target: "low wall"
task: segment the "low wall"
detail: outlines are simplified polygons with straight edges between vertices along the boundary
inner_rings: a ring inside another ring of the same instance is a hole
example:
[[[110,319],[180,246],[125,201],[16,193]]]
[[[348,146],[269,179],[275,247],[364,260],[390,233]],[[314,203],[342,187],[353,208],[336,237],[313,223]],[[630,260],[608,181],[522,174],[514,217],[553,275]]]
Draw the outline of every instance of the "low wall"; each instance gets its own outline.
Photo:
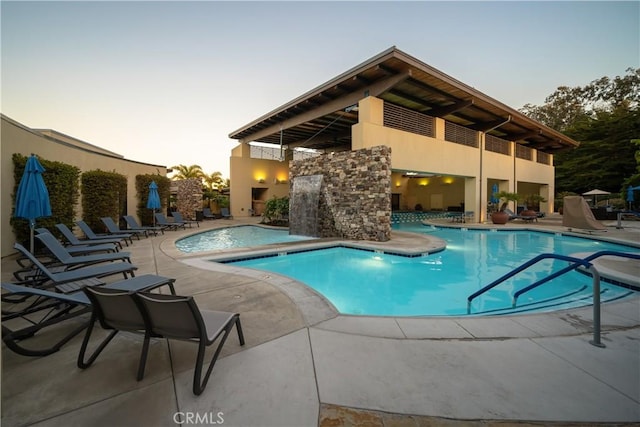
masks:
[[[318,216],[318,236],[323,237],[335,237],[358,240],[385,241],[390,240],[391,224],[391,148],[384,146],[378,146],[354,151],[325,154],[314,158],[290,162],[290,187],[297,176],[323,175],[323,180],[320,193]]]

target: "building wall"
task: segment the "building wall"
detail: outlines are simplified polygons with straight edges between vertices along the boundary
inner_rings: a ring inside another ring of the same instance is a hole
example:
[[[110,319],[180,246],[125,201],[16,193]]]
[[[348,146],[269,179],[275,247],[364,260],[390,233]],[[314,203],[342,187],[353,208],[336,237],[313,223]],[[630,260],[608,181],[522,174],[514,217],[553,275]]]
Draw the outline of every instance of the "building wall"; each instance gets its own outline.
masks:
[[[13,246],[15,239],[10,223],[13,203],[11,198],[14,186],[12,155],[16,152],[28,157],[32,153],[48,160],[64,162],[80,168],[81,172],[99,169],[106,171],[114,171],[127,177],[127,204],[128,214],[136,216],[136,209],[137,201],[135,183],[135,176],[141,174],[160,174],[165,176],[167,170],[166,166],[148,164],[124,159],[120,156],[107,155],[103,150],[77,140],[72,143],[62,140],[69,137],[58,139],[43,134],[33,130],[5,116],[1,116],[0,131],[1,138],[0,173],[2,184],[0,217],[1,245],[1,257],[6,256],[14,252]],[[75,212],[78,219],[82,219],[81,200]],[[55,132],[48,134],[55,136]]]
[[[441,191],[444,197],[461,199],[460,192],[463,188],[465,211],[474,211],[475,221],[480,222],[487,220],[487,201],[491,198],[489,182],[499,182],[500,190],[516,192],[518,182],[534,183],[539,187],[539,191],[548,201],[541,205],[541,211],[549,213],[553,203],[555,167],[536,162],[535,152],[532,160],[526,160],[515,157],[515,143],[511,142],[511,155],[506,155],[484,150],[484,134],[477,132],[478,140],[478,148],[451,142],[444,140],[445,121],[439,118],[435,118],[435,137],[429,137],[383,126],[384,112],[384,101],[374,97],[367,97],[359,101],[359,121],[352,129],[352,150],[380,145],[390,146],[392,153],[392,170],[428,172],[437,175],[442,179],[450,180],[449,185],[450,190],[427,186],[414,192],[408,185],[413,179],[404,182],[394,178],[394,186],[400,181],[401,186],[395,188],[405,191],[408,209],[420,201],[424,209],[431,206],[431,195]],[[444,210],[449,206],[450,199],[444,203]],[[430,183],[434,182],[434,178],[429,178]]]
[[[250,148],[248,144],[241,144],[233,149],[230,161],[230,180],[231,184],[230,191],[230,212],[235,217],[247,217],[251,215],[253,209],[259,209],[264,202],[274,197],[283,197],[289,195],[289,162],[263,159],[252,159],[249,154]]]
[[[537,151],[533,150],[533,160],[525,160],[515,156],[515,142],[509,142],[510,155],[484,150],[485,134],[477,131],[477,148],[445,140],[445,120],[435,117],[434,138],[384,126],[384,101],[374,97],[366,97],[358,102],[358,123],[352,127],[352,150],[383,146],[389,147],[392,153],[391,162],[392,170],[397,172],[391,182],[391,193],[400,194],[401,208],[412,209],[419,203],[425,210],[442,209],[463,204],[466,212],[474,212],[474,222],[483,222],[488,220],[487,210],[493,184],[497,184],[500,190],[516,192],[521,182],[528,193],[536,189],[548,200],[540,205],[541,211],[550,213],[553,206],[554,178],[553,156],[550,156],[550,165],[536,162]],[[263,171],[270,191],[276,191],[270,183],[277,172],[285,174],[284,169],[267,167],[268,161],[249,158],[248,144],[240,144],[233,152],[231,160],[231,197],[235,216],[247,215],[245,207],[251,205],[250,189],[255,183],[258,171]],[[425,186],[412,179],[404,178],[402,174],[409,171],[423,172],[434,175]],[[279,166],[286,166],[281,162],[272,162]]]

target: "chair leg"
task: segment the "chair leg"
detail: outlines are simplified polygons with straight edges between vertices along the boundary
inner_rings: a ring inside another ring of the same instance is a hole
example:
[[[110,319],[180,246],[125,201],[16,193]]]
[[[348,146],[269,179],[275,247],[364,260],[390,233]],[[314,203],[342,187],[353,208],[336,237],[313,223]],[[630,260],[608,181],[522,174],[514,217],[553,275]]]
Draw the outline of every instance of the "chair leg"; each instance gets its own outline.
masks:
[[[231,321],[225,326],[224,333],[212,358],[206,373],[202,379],[200,379],[202,371],[205,351],[206,349],[206,344],[202,339],[199,343],[199,347],[194,375],[193,392],[196,395],[200,395],[206,386],[213,368],[221,351],[224,344],[232,329],[234,324],[238,325],[235,321]],[[238,330],[240,335],[242,330]],[[244,341],[243,335],[241,343]],[[216,341],[215,340],[211,342],[211,344]]]
[[[84,359],[90,337],[97,319],[93,314],[86,333],[78,356],[77,363],[77,367],[84,369],[90,366],[95,360],[102,351],[115,336],[118,332],[118,330],[114,330],[107,336],[86,361]]]
[[[239,341],[241,346],[245,345],[245,342],[243,333],[240,321],[240,319],[239,314],[236,318],[235,323],[238,335]]]
[[[145,333],[139,366],[137,377],[137,381],[141,381],[143,379],[145,370],[150,340],[150,335],[147,333]]]

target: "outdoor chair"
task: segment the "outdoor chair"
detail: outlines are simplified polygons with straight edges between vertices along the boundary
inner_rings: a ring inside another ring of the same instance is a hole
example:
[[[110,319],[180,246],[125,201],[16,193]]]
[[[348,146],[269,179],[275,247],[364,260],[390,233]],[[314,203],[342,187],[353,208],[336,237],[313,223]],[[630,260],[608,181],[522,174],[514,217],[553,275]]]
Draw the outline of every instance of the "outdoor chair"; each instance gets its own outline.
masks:
[[[92,309],[91,302],[82,290],[67,294],[9,283],[1,283],[2,288],[7,292],[3,294],[3,300],[13,297],[19,296],[23,297],[13,310],[8,310],[9,304],[4,305],[2,315],[2,339],[9,349],[22,356],[45,356],[58,351],[61,347],[89,325],[89,321],[83,321],[73,327],[65,334],[52,343],[50,339],[36,348],[36,344],[31,344],[27,340],[50,327],[88,312]],[[169,286],[171,293],[175,293],[173,284],[174,279],[149,274],[104,285],[102,288],[130,292],[155,289],[165,285]],[[15,323],[16,329],[10,329]],[[56,337],[60,333],[56,329]]]
[[[186,224],[175,221],[172,222],[168,221],[164,214],[160,213],[155,213],[154,216],[155,214],[156,223],[162,227],[166,229],[176,230],[179,228],[186,229]]]
[[[59,239],[56,239],[60,245],[62,245],[66,251],[73,255],[84,255],[102,253],[113,253],[118,252],[118,247],[113,243],[105,243],[93,245],[80,243],[75,245],[70,243],[66,245],[62,243]],[[41,227],[34,229],[37,234],[53,234],[49,229]]]
[[[215,219],[218,217],[214,214],[213,214],[210,208],[203,208],[203,218],[206,219]]]
[[[117,261],[130,262],[130,253],[126,252],[117,252],[98,254],[73,256],[51,233],[39,233],[35,237],[44,244],[46,248],[53,256],[56,259],[58,264],[65,266],[66,270],[100,263]]]
[[[229,209],[227,208],[221,208],[221,214],[222,218],[227,219],[233,219],[233,217],[230,213]]]
[[[238,335],[240,346],[245,344],[239,313],[207,310],[200,310],[192,297],[169,295],[153,294],[146,292],[140,292],[135,294],[147,323],[148,335],[171,339],[184,340],[198,343],[193,385],[193,391],[194,395],[200,395],[205,388],[213,368],[228,336],[235,325]],[[202,373],[206,348],[216,342],[219,341],[204,377]],[[144,360],[141,364],[142,374],[144,371]]]
[[[148,237],[148,230],[133,230],[135,229],[122,230],[111,217],[101,217],[101,220],[105,225],[109,234],[117,236],[120,235],[130,234],[140,240],[140,235],[145,235],[143,236]]]
[[[128,228],[134,230],[145,230],[156,235],[159,231],[164,234],[163,228],[159,226],[143,226],[139,225],[134,217],[130,215],[124,215],[123,218],[127,224]]]
[[[137,380],[143,380],[150,339],[151,337],[183,340],[197,342],[199,345],[194,376],[193,391],[194,395],[200,395],[206,386],[214,365],[227,338],[234,325],[236,326],[240,344],[244,346],[244,338],[238,314],[218,311],[199,310],[193,298],[173,295],[116,291],[102,287],[87,287],[82,289],[95,307],[78,356],[77,366],[84,369],[90,366],[119,331],[137,332],[144,334],[140,360],[138,365]],[[89,340],[96,323],[111,332],[97,347],[89,357],[85,358]],[[218,340],[218,346],[203,378],[202,373],[206,348]]]
[[[191,228],[193,224],[196,224],[199,229],[199,221],[195,220],[185,220],[181,214],[182,213],[180,213],[176,211],[171,213],[173,217],[175,222],[179,223],[183,223]]]
[[[59,223],[61,224],[56,224],[56,227],[63,235],[71,245],[88,245],[93,246],[97,245],[112,244],[116,246],[116,250],[122,249],[122,239],[118,238],[93,240],[89,239],[80,240],[65,224]]]
[[[62,292],[69,292],[78,290],[70,285],[79,281],[90,279],[96,279],[122,273],[125,279],[135,276],[134,271],[138,268],[128,262],[109,263],[105,264],[88,266],[72,270],[68,270],[57,272],[52,271],[43,264],[38,259],[19,243],[15,243],[14,247],[32,262],[35,273],[24,283],[39,287],[53,287]]]
[[[83,232],[87,239],[94,241],[112,241],[114,238],[123,240],[126,243],[127,247],[129,243],[133,243],[132,234],[124,234],[124,233],[116,235],[110,234],[96,234],[89,226],[84,220],[79,220],[75,222],[81,230]]]

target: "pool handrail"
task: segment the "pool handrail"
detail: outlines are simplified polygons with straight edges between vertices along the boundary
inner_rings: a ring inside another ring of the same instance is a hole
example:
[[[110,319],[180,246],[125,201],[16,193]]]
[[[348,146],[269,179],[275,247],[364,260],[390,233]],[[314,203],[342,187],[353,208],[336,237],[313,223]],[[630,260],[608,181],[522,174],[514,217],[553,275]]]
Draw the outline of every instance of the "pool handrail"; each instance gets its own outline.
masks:
[[[516,306],[519,296],[555,278],[567,272],[579,267],[580,265],[573,264],[531,284],[515,292],[512,301],[512,308]],[[582,259],[584,261],[589,262],[603,256],[616,256],[640,260],[640,255],[636,254],[609,250],[604,250],[592,254]]]
[[[567,261],[573,263],[573,264],[558,272],[554,273],[555,277],[566,272],[582,266],[586,268],[592,267],[589,262],[579,258],[564,255],[549,253],[544,253],[535,257],[516,268],[475,292],[468,296],[467,309],[467,314],[470,314],[471,310],[471,304],[473,300],[480,295],[488,291],[503,282],[542,260],[549,259],[557,259]]]

